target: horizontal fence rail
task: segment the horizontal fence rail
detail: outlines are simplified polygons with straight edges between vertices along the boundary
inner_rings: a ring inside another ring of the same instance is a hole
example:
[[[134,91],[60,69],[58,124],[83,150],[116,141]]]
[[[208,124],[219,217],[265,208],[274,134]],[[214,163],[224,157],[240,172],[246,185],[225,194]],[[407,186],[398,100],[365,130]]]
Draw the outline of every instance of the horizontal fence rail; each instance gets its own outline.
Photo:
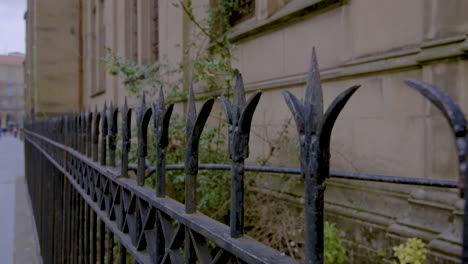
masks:
[[[359,86],[352,86],[339,95],[324,112],[322,92],[316,56],[313,49],[304,102],[287,91],[281,91],[295,119],[300,141],[300,169],[243,165],[249,154],[248,146],[252,117],[263,93],[256,91],[247,101],[241,76],[238,71],[232,102],[223,97],[219,98],[228,123],[228,137],[230,164],[198,164],[198,145],[201,134],[214,103],[214,99],[207,100],[197,115],[193,90],[191,86],[188,102],[185,133],[185,164],[166,165],[166,149],[168,145],[169,125],[174,105],[166,105],[162,89],[156,102],[148,106],[144,94],[139,109],[128,108],[127,101],[121,109],[105,105],[102,112],[96,111],[26,122],[25,127],[25,146],[26,174],[44,263],[126,263],[129,256],[141,263],[300,263],[295,260],[267,246],[244,234],[244,172],[249,171],[299,175],[305,179],[305,263],[324,263],[323,209],[326,181],[328,177],[442,187],[459,188],[462,197],[466,191],[464,180],[468,174],[466,159],[468,145],[465,116],[449,96],[432,85],[410,80],[405,81],[433,103],[446,117],[454,134],[458,153],[460,177],[459,182],[334,172],[329,170],[331,132],[338,115]],[[199,169],[231,170],[230,217],[228,226],[197,212],[197,177]],[[185,200],[182,204],[166,195],[166,170],[182,170],[185,175]],[[148,128],[153,119],[154,142],[157,152],[155,165],[148,162]],[[468,237],[467,202],[465,205],[462,263],[468,263]],[[129,164],[130,141],[137,137],[137,164]],[[144,185],[146,177],[154,177],[156,184],[154,189]],[[137,134],[131,137],[132,116],[136,116]],[[117,162],[117,144],[121,144],[121,159]],[[129,177],[129,170],[136,171],[136,178]]]
[[[459,184],[455,181],[424,179],[390,176],[376,175],[330,171],[330,178],[346,179],[353,180],[361,180],[377,182],[382,182],[400,184],[414,185],[435,187],[454,188],[458,188]],[[302,171],[298,168],[278,167],[250,165],[244,165],[244,171],[256,172],[273,173],[283,174],[300,175]],[[225,164],[199,164],[197,168],[208,170],[230,170],[232,165]],[[170,164],[165,166],[165,170],[184,170],[184,164]],[[148,176],[149,176],[155,172],[155,167],[147,164]],[[128,168],[135,171],[138,167],[134,164],[129,164]]]

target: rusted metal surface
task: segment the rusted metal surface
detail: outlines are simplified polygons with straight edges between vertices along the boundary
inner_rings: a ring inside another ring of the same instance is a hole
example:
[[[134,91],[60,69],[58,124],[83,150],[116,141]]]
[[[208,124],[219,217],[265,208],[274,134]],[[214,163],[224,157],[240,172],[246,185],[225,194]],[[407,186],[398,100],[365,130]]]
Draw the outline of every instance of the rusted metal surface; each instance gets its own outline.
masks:
[[[448,181],[330,172],[330,140],[333,126],[339,114],[359,86],[352,86],[339,95],[324,112],[322,90],[315,51],[313,50],[305,95],[303,102],[287,91],[282,93],[294,117],[300,140],[300,168],[283,168],[243,165],[249,153],[248,145],[252,119],[262,94],[259,90],[246,100],[242,77],[238,71],[232,102],[223,97],[219,97],[228,123],[228,139],[231,164],[199,164],[199,140],[214,103],[213,98],[206,101],[197,115],[193,90],[190,86],[185,128],[186,142],[184,164],[166,165],[166,150],[169,140],[169,126],[173,105],[166,106],[162,87],[157,102],[147,104],[144,94],[139,108],[131,110],[126,103],[119,110],[111,104],[98,111],[66,115],[61,117],[25,122],[26,174],[44,259],[48,263],[94,263],[105,260],[115,261],[114,252],[119,247],[119,262],[126,263],[128,253],[139,263],[297,263],[297,261],[243,234],[244,208],[244,171],[267,172],[301,175],[305,180],[306,241],[305,245],[306,263],[323,263],[323,197],[328,177],[455,188],[459,186],[462,196],[468,187],[463,182],[468,175],[466,159],[468,149],[465,116],[449,96],[434,86],[417,81],[407,80],[407,84],[420,92],[440,109],[452,128],[458,153],[460,177],[459,183]],[[197,175],[199,169],[231,170],[231,206],[230,227],[197,212]],[[166,196],[165,170],[185,170],[185,203],[180,203]],[[135,114],[137,127],[137,164],[129,164],[131,132],[131,118]],[[156,165],[147,161],[149,124],[152,119],[154,124],[154,142],[156,150]],[[468,219],[465,212],[463,239],[463,263],[468,263]],[[145,186],[145,179],[155,173],[156,188]],[[120,168],[116,156],[117,144],[121,144]],[[128,170],[136,171],[136,180],[129,177]],[[214,242],[216,249],[209,250],[208,241]],[[114,236],[118,239],[115,248],[106,245],[114,245]],[[120,117],[121,122],[120,131],[117,125]]]

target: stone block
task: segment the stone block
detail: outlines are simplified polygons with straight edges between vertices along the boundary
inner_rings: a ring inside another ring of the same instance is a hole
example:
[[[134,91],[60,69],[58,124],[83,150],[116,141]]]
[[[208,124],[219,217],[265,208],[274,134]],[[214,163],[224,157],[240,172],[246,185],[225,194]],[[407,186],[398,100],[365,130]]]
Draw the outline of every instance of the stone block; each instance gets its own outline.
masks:
[[[342,8],[336,8],[331,10],[327,10],[316,15],[309,16],[304,20],[290,25],[286,28],[282,30],[284,34],[284,74],[287,75],[299,74],[307,71],[310,63],[309,59],[312,47],[316,47],[316,51],[318,55],[318,61],[321,69],[329,68],[340,64],[346,56],[345,51],[346,40],[343,33],[343,26],[341,18]],[[278,56],[278,53],[273,56]]]
[[[345,6],[345,11],[350,13],[345,17],[349,20],[342,23],[347,26],[342,30],[353,32],[350,36],[349,44],[352,48],[352,56],[356,57],[388,50],[396,49],[400,47],[417,44],[421,41],[423,37],[422,32],[423,20],[414,18],[422,17],[424,1],[420,0],[413,1],[397,0],[384,2],[369,0],[359,0]]]
[[[284,32],[280,30],[272,31],[267,34],[260,35],[255,38],[249,39],[238,44],[239,48],[242,49],[241,54],[241,60],[243,71],[244,81],[248,83],[252,83],[256,81],[271,79],[284,74]]]

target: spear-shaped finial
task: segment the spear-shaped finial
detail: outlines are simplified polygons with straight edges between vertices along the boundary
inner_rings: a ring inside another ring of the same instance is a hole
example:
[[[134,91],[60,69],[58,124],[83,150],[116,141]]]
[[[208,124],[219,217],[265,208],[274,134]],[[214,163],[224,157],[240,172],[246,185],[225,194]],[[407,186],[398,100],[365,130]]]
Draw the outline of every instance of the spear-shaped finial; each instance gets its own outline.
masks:
[[[92,147],[91,149],[92,143],[92,130],[93,114],[90,107],[88,107],[88,109],[86,121],[87,125],[86,126],[86,153],[88,157],[91,157],[92,153]]]
[[[468,164],[467,157],[468,153],[467,122],[465,117],[461,109],[458,105],[447,93],[433,85],[424,82],[408,79],[404,81],[407,85],[416,90],[435,105],[441,112],[448,122],[455,137],[455,139],[459,163],[459,189],[460,197],[464,198],[465,192],[466,177],[468,177]],[[468,251],[467,253],[467,260],[468,258]]]
[[[110,108],[108,112],[108,116],[109,124],[110,124],[108,146],[109,144],[109,165],[115,168],[116,162],[115,154],[116,150],[116,145],[117,125],[117,110],[114,106],[112,100],[110,103]]]
[[[231,216],[230,221],[231,237],[237,238],[243,236],[244,218],[244,160],[249,156],[249,138],[252,118],[261,96],[261,91],[256,91],[249,99],[246,103],[244,84],[240,72],[235,69],[236,81],[234,88],[234,99],[232,104],[224,97],[218,97],[221,102],[228,122],[229,148],[230,159],[232,160],[231,173]]]
[[[199,141],[202,131],[211,111],[214,102],[213,98],[207,100],[203,105],[198,116],[196,112],[194,93],[192,84],[190,84],[187,110],[186,117],[186,139],[185,162],[186,186],[186,213],[194,213],[196,210],[196,176],[198,173],[198,151]]]
[[[156,197],[165,197],[165,150],[169,143],[168,136],[169,126],[169,122],[173,109],[173,104],[170,104],[166,110],[165,106],[165,102],[163,90],[163,87],[161,86],[159,94],[159,98],[157,103],[153,103],[152,108],[153,109],[154,131],[156,142],[157,150],[156,175]]]
[[[144,185],[144,181],[146,172],[146,167],[147,145],[147,130],[149,122],[151,118],[152,113],[152,109],[146,107],[145,93],[143,92],[142,96],[140,112],[139,110],[138,113],[137,128],[138,132],[138,163],[137,178],[137,182],[140,186]]]
[[[323,116],[323,99],[322,88],[320,78],[320,74],[316,55],[315,48],[313,48],[312,53],[306,90],[305,95],[304,107],[305,111],[305,121],[308,123],[314,124],[309,132],[310,133],[314,133],[317,128],[316,127],[321,120]]]
[[[145,92],[142,92],[142,107],[145,107],[146,105],[146,97]]]
[[[196,114],[195,99],[192,82],[190,84],[188,102],[186,117],[186,124],[185,128],[186,138],[186,142],[184,170],[186,175],[185,182],[185,211],[188,215],[196,212],[197,202],[196,197],[198,166],[198,152],[199,140],[203,129],[211,111],[214,102],[214,98],[208,99],[203,105],[198,115]],[[191,241],[190,231],[187,227],[185,235],[185,246],[184,250],[185,258],[187,263],[192,263],[192,257],[195,253],[195,250]]]
[[[101,156],[100,154],[101,161],[101,165],[105,166],[106,165],[107,147],[107,136],[108,132],[107,115],[107,103],[105,100],[103,111],[101,115]]]
[[[187,109],[186,116],[186,135],[187,137],[192,129],[193,129],[197,116],[196,112],[195,99],[193,87],[193,83],[191,81],[189,88],[189,92]]]
[[[455,140],[459,165],[459,180],[458,184],[460,197],[465,198],[463,228],[463,232],[462,263],[468,263],[468,201],[466,201],[466,194],[468,191],[467,177],[468,179],[468,132],[466,119],[461,109],[451,97],[447,93],[433,85],[419,81],[407,79],[405,83],[409,86],[415,89],[436,106],[442,113],[448,122],[455,137]]]
[[[165,104],[165,100],[163,86],[161,86],[160,89],[159,93],[158,104],[164,105]]]
[[[122,106],[121,115],[122,121],[121,125],[122,131],[122,142],[121,165],[121,176],[124,177],[128,177],[128,152],[129,154],[131,143],[130,145],[131,131],[131,109],[128,108],[127,100],[127,96],[124,99],[124,105]]]
[[[238,121],[242,112],[243,109],[246,103],[246,99],[244,85],[242,76],[238,69],[235,69],[236,80],[234,88],[234,98],[233,102],[234,118]]]
[[[93,121],[94,121],[93,141],[92,143],[93,143],[92,153],[93,161],[97,162],[98,160],[98,155],[99,131],[100,114],[98,111],[97,105],[95,105],[94,117],[95,117]]]
[[[288,106],[293,114],[300,137],[301,167],[301,172],[306,181],[305,201],[306,211],[306,264],[323,263],[324,259],[323,228],[323,198],[325,187],[325,180],[329,175],[329,166],[330,152],[329,148],[332,129],[337,117],[349,99],[359,87],[358,85],[349,88],[339,95],[332,103],[325,114],[323,114],[323,98],[318,65],[315,50],[313,47],[305,94],[305,99],[303,104],[293,95],[289,91],[283,90],[282,92]]]

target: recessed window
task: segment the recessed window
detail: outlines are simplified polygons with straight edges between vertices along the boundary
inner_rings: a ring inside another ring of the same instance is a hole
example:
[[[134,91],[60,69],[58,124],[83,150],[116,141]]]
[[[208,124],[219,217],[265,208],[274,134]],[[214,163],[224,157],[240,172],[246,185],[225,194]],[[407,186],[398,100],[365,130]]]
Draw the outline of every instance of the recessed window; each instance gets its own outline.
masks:
[[[154,61],[158,61],[159,57],[159,27],[158,6],[158,1],[152,1],[151,24],[152,22],[151,33],[151,50]]]
[[[231,25],[232,26],[233,26],[255,15],[255,0],[235,0],[234,2],[237,4],[238,10],[234,10],[230,17],[229,21]]]

